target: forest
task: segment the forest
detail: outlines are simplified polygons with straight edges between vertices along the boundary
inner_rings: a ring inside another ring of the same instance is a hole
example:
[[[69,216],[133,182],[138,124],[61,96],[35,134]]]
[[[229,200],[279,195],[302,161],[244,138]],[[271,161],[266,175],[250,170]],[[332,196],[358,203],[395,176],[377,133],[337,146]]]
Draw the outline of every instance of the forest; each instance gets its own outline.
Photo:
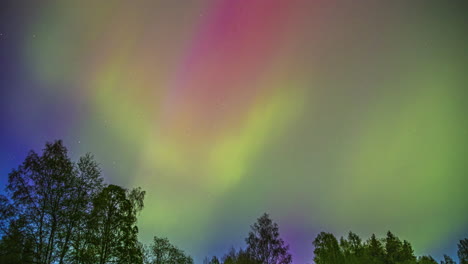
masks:
[[[121,263],[136,264],[194,264],[193,258],[184,251],[171,243],[168,238],[155,235],[151,244],[145,245],[138,240],[138,232],[137,219],[144,206],[145,191],[140,188],[127,189],[116,185],[105,183],[99,165],[91,154],[84,155],[75,162],[68,156],[68,151],[61,140],[46,144],[42,154],[30,151],[23,163],[9,173],[4,195],[0,195],[0,263],[24,263],[47,264],[58,263],[95,264]],[[309,263],[327,264],[439,264],[432,256],[416,256],[410,242],[401,240],[389,230],[385,237],[372,236],[365,241],[353,232],[338,239],[331,233],[321,232],[310,242],[314,256]],[[289,247],[281,237],[278,226],[266,212],[251,226],[245,241],[245,248],[238,249],[232,248],[223,256],[206,257],[203,264],[291,264],[293,260]],[[458,241],[458,264],[468,264],[468,238]],[[445,254],[441,264],[453,264],[457,262]]]

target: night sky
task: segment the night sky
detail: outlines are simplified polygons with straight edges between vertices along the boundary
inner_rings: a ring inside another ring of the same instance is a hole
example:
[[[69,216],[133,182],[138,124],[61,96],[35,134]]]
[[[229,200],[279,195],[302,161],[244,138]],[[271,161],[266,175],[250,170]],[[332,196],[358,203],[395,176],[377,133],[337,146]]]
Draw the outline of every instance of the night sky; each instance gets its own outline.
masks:
[[[423,1],[227,0],[101,1],[91,0],[49,1],[1,0],[0,5],[0,184],[4,185],[12,168],[20,164],[30,149],[40,151],[48,140],[62,139],[75,159],[89,151],[94,154],[108,182],[130,188],[140,186],[147,191],[145,207],[139,219],[140,239],[147,244],[154,235],[166,236],[200,263],[205,256],[222,255],[232,246],[242,247],[250,225],[265,211],[279,224],[283,239],[290,244],[294,263],[312,263],[313,248],[311,243],[319,231],[329,231],[340,237],[351,230],[366,238],[372,233],[382,236],[389,230],[412,243],[417,255],[430,254],[439,259],[443,252],[455,256],[457,240],[468,236],[468,70],[468,12],[462,1]]]

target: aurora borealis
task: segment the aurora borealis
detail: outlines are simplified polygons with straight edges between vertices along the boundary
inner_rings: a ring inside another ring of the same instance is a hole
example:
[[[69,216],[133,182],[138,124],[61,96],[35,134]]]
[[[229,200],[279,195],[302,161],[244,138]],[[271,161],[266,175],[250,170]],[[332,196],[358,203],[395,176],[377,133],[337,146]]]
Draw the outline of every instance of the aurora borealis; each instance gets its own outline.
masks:
[[[402,1],[247,0],[61,1],[2,1],[0,17],[0,181],[5,184],[9,170],[20,163],[30,149],[39,150],[47,140],[63,139],[74,157],[91,151],[100,163],[106,180],[129,187],[140,186],[149,193],[139,223],[141,241],[148,241],[156,234],[168,237],[199,262],[206,256],[223,254],[232,246],[242,246],[250,224],[265,211],[277,221],[286,242],[290,244],[294,263],[312,263],[312,242],[318,231],[330,231],[340,236],[351,230],[366,237],[373,233],[382,234],[389,230],[412,242],[417,254],[432,254],[439,259],[441,252],[455,252],[456,241],[467,235],[468,207],[466,192],[468,182],[467,23],[463,1]]]

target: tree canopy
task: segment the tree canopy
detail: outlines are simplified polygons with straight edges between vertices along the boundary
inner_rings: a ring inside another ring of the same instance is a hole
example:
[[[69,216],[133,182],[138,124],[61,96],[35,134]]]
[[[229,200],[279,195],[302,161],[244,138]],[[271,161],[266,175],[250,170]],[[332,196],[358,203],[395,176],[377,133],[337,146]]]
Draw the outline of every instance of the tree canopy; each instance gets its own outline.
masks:
[[[339,243],[335,236],[330,233],[321,232],[312,243],[315,247],[314,254],[315,254],[314,261],[317,264],[406,264],[437,264],[437,262],[432,256],[424,256],[416,257],[411,244],[407,240],[402,241],[390,231],[388,231],[386,237],[378,239],[374,234],[368,239],[364,241],[357,235],[351,232],[349,233],[347,238],[341,238]],[[441,261],[441,264],[453,264],[456,262],[450,257],[444,254],[444,260]],[[462,241],[460,241],[458,255],[463,254],[463,249]],[[462,259],[460,256],[460,264],[463,264]]]
[[[264,264],[290,264],[292,261],[292,255],[288,252],[289,248],[280,237],[278,225],[272,221],[267,213],[258,218],[255,224],[251,226],[251,231],[246,239],[247,247],[247,254],[253,259]]]
[[[117,185],[105,183],[98,164],[90,153],[79,158],[76,162],[71,160],[61,140],[45,144],[42,153],[29,152],[23,163],[9,173],[4,196],[0,194],[0,263],[23,263],[46,264],[64,263],[79,264],[194,264],[193,258],[171,243],[168,238],[154,236],[151,245],[143,245],[138,239],[138,217],[144,206],[145,191],[140,188],[128,189]],[[313,241],[314,263],[319,264],[434,264],[438,263],[430,256],[415,256],[412,246],[408,241],[400,239],[390,231],[382,239],[373,235],[365,241],[352,231],[345,237],[338,239],[331,233],[321,232]],[[268,214],[264,212],[251,227],[245,240],[246,248],[237,250],[232,247],[221,259],[216,256],[205,259],[204,264],[292,264],[292,258],[288,246],[281,237],[278,224],[273,221]],[[458,242],[458,255],[460,264],[468,264],[468,238]],[[453,264],[457,263],[450,257],[445,254],[441,264]]]

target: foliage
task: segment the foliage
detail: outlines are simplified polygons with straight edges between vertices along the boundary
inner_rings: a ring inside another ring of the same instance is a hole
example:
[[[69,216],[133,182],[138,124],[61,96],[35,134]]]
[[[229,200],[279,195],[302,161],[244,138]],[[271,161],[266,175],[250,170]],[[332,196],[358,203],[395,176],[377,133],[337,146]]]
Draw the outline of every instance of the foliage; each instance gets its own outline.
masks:
[[[460,263],[461,264],[468,264],[468,238],[466,238],[464,239],[459,241],[458,248],[458,255]]]
[[[232,247],[228,254],[226,254],[223,258],[223,263],[226,264],[258,264],[262,262],[260,262],[252,257],[252,256],[245,251],[246,250],[241,249],[237,251],[233,248]]]
[[[0,196],[0,263],[25,263],[29,262],[42,264],[59,263],[138,263],[142,262],[141,246],[137,239],[136,215],[143,207],[144,191],[138,188],[128,191],[119,186],[103,184],[100,170],[92,155],[88,154],[80,158],[78,162],[72,162],[62,141],[47,143],[41,155],[32,150],[20,166],[9,174],[6,196]]]
[[[444,255],[444,260],[441,261],[441,264],[456,264],[456,263],[450,256]]]
[[[219,264],[221,263],[217,257],[218,256],[214,256],[210,259],[206,258],[205,259],[203,264]]]
[[[333,234],[329,233],[321,232],[316,238],[313,242],[315,248],[314,253],[315,255],[314,260],[316,264],[339,264],[343,263],[344,259],[343,252],[337,240]]]
[[[419,264],[439,264],[430,256],[423,256],[419,258],[417,262]]]
[[[417,258],[414,254],[413,248],[409,242],[405,240],[403,242],[396,236],[392,233],[388,232],[385,238],[379,239],[373,234],[366,242],[362,242],[361,238],[351,231],[346,239],[342,237],[339,243],[333,234],[322,232],[313,241],[315,255],[314,260],[316,264],[406,264],[438,264],[431,256],[424,256]],[[456,264],[451,258],[445,255],[441,264]]]
[[[145,264],[193,264],[193,259],[187,255],[181,250],[175,246],[171,244],[167,238],[161,238],[154,236],[153,243],[150,247],[146,255]]]
[[[102,190],[93,200],[93,207],[88,228],[91,232],[89,234],[92,246],[91,250],[94,254],[95,258],[93,262],[102,264],[111,262],[130,263],[142,263],[142,252],[137,239],[138,229],[135,225],[137,219],[136,215],[143,206],[144,193],[139,189],[135,189],[129,192],[120,186],[113,185],[109,185]]]
[[[278,225],[271,220],[268,214],[264,213],[252,227],[251,225],[251,231],[246,239],[247,247],[246,253],[253,259],[264,264],[290,264],[292,261],[292,255],[288,252],[289,246],[284,244],[284,241],[280,238]]]
[[[168,239],[155,236],[151,245],[145,246],[138,241],[137,218],[144,206],[145,191],[140,188],[128,189],[116,185],[104,183],[99,166],[92,155],[86,154],[76,162],[71,161],[62,140],[47,144],[41,154],[31,151],[20,166],[9,173],[6,195],[0,195],[0,263],[73,264],[108,264],[112,263],[127,264],[193,264],[193,259],[182,250],[170,243]],[[332,233],[320,232],[313,242],[315,264],[434,264],[438,263],[430,256],[416,257],[410,243],[399,238],[389,231],[384,238],[379,239],[373,234],[366,242],[353,232],[338,240]],[[247,249],[231,249],[221,260],[214,256],[210,259],[206,258],[203,264],[291,264],[292,258],[288,247],[280,236],[278,225],[265,213],[253,224],[246,240]],[[461,264],[468,264],[468,239],[462,239],[458,245],[458,256]],[[454,260],[445,254],[441,264],[455,264]]]

